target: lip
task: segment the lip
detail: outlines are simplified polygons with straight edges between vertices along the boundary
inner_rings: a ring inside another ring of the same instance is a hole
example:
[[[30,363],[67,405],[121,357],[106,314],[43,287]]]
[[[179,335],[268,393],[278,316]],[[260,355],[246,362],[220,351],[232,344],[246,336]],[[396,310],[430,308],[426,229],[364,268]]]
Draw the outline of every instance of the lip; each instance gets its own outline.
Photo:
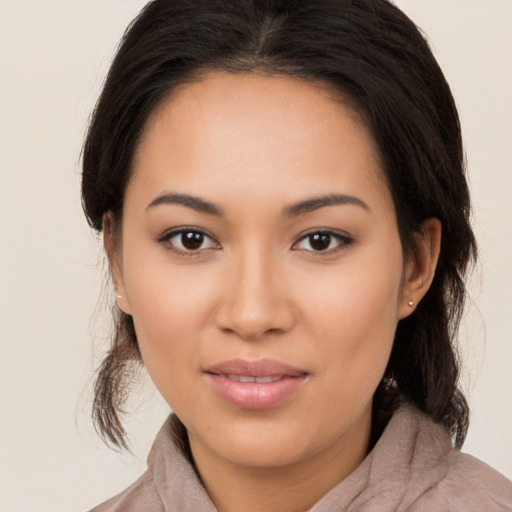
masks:
[[[272,359],[263,359],[252,361],[241,359],[234,359],[216,364],[206,369],[205,374],[217,394],[232,405],[242,409],[253,410],[261,410],[273,408],[281,404],[294,393],[306,382],[308,375],[306,371]],[[252,378],[257,379],[268,379],[269,381],[259,382],[241,382],[236,379],[241,376],[244,381]]]

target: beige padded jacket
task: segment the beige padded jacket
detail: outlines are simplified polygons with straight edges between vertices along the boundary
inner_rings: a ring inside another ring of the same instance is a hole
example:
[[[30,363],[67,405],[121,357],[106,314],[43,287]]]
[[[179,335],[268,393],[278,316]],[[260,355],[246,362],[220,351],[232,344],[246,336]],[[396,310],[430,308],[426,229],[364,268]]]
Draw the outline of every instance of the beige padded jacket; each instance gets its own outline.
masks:
[[[356,470],[323,497],[309,512],[477,512],[512,511],[512,482],[478,459],[454,449],[448,435],[443,428],[415,409],[403,406],[394,415],[374,448]],[[92,512],[216,512],[214,506],[191,466],[174,444],[170,424],[166,422],[157,436],[148,459],[148,470],[133,484],[123,492],[92,510]]]

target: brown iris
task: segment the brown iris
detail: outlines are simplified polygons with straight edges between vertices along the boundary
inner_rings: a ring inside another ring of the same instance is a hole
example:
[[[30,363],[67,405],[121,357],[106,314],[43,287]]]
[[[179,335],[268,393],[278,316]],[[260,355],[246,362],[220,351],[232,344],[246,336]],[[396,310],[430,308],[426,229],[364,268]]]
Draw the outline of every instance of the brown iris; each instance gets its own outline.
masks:
[[[181,234],[181,242],[184,248],[191,250],[197,250],[203,245],[205,236],[199,232],[188,231]]]
[[[331,235],[323,233],[317,233],[309,236],[309,238],[311,247],[316,251],[323,251],[329,248],[331,241]]]

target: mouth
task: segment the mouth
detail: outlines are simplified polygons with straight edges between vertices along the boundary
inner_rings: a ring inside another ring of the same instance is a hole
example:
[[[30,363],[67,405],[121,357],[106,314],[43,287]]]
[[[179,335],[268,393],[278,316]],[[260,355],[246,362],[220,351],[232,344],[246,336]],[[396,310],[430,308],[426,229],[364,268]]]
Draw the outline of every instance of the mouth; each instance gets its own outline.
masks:
[[[258,377],[250,375],[223,374],[216,374],[226,378],[230,380],[235,382],[248,383],[262,383],[260,384],[275,382],[285,377],[281,375],[279,375],[262,377]]]
[[[299,390],[308,379],[308,372],[274,360],[266,359],[251,361],[240,359],[221,362],[210,367],[204,372],[217,395],[232,405],[238,408],[252,410],[260,410],[273,408],[282,404]]]

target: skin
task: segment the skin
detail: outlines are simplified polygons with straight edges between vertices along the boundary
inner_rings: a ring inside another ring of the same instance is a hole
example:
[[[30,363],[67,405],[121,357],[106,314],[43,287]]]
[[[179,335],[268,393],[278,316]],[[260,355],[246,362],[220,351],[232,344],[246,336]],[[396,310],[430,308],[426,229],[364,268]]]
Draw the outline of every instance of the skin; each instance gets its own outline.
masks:
[[[356,468],[367,454],[371,424],[372,396],[385,370],[398,321],[413,312],[409,300],[418,304],[431,283],[439,251],[441,225],[435,218],[425,221],[414,258],[404,261],[393,202],[384,178],[373,139],[355,112],[319,87],[287,77],[212,72],[173,91],[148,120],[124,201],[121,238],[115,245],[108,216],[105,220],[105,246],[110,259],[121,310],[133,316],[144,363],[157,388],[187,427],[195,463],[214,504],[221,511],[305,511]],[[238,408],[217,395],[203,369],[232,358],[273,358],[308,372],[303,384],[275,408],[254,411]],[[292,204],[331,194],[350,195],[365,204],[332,204],[291,216],[283,214]],[[200,212],[186,205],[165,202],[151,206],[155,199],[169,193],[190,195],[216,205],[223,215]],[[186,226],[207,232],[200,250],[184,253],[180,235],[170,237],[169,230]],[[309,233],[332,231],[327,250],[314,250]]]

